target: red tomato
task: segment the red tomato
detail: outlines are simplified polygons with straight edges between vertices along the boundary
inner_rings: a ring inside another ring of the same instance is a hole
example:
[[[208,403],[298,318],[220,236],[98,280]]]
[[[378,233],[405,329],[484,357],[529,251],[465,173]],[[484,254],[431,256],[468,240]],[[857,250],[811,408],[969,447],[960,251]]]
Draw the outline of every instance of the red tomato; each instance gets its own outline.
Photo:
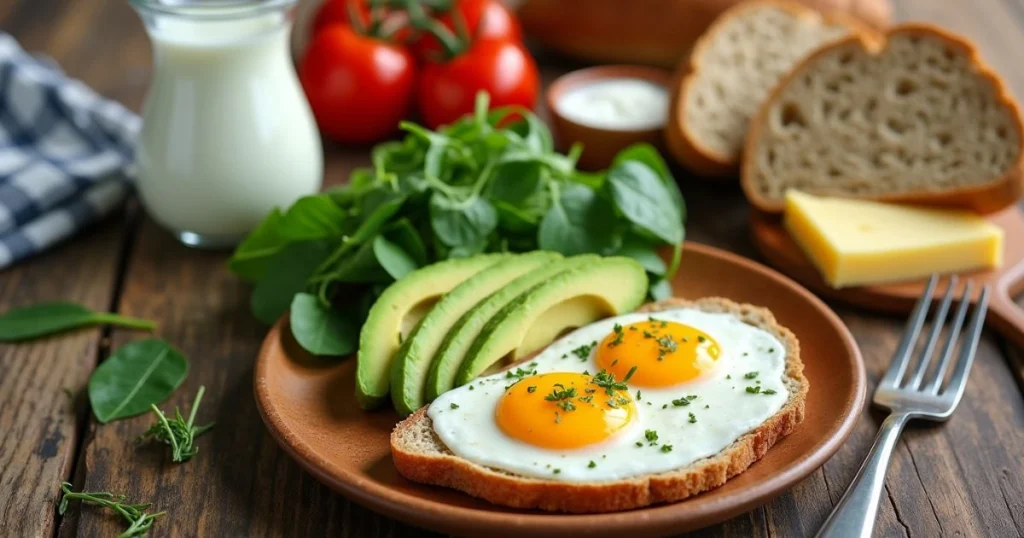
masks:
[[[396,131],[400,120],[404,118],[410,107],[415,81],[415,64],[413,56],[402,47],[358,34],[350,27],[343,25],[331,25],[316,35],[299,67],[299,76],[319,127],[326,136],[343,142],[360,143],[377,141]]]
[[[423,68],[417,90],[419,111],[426,125],[431,128],[450,123],[462,116],[473,111],[476,93],[481,89],[490,93],[490,106],[519,105],[529,108],[534,106],[538,91],[538,70],[534,61],[520,44],[504,40],[487,39],[475,41],[466,52],[447,62],[441,63],[427,63]]]
[[[321,6],[314,19],[313,30],[314,35],[324,28],[328,25],[337,23],[346,24],[350,24],[349,11],[349,4],[352,3],[361,20],[360,21],[364,27],[369,23],[370,17],[370,8],[368,4],[368,0],[326,0]]]
[[[499,0],[456,0],[453,10],[438,16],[437,20],[452,32],[456,34],[455,13],[462,14],[470,39],[502,39],[519,42],[522,38],[521,28],[513,13]],[[413,48],[418,57],[425,60],[439,57],[442,53],[442,49],[436,38],[428,32],[424,32],[418,40],[413,43]]]
[[[369,0],[326,0],[319,9],[313,23],[313,35],[332,24],[342,24],[351,25],[350,18],[350,9],[355,9],[360,21],[359,28],[366,28],[370,25],[371,17],[371,9]],[[382,16],[390,24],[401,26],[390,39],[395,42],[407,42],[412,34],[412,29],[408,27],[407,16],[404,11],[379,8]],[[353,4],[353,8],[349,8],[349,4]]]

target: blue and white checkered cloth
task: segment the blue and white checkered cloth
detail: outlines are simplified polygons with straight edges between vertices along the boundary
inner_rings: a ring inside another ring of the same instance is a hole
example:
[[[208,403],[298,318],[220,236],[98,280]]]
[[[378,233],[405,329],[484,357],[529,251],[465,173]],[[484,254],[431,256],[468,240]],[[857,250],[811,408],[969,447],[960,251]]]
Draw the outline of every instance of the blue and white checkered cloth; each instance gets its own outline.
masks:
[[[79,81],[69,79],[50,60],[29,55],[9,35],[0,33],[0,268],[37,253],[67,238],[115,209],[132,190],[126,171],[133,161],[133,148],[141,123],[137,116],[119,104],[102,98]]]

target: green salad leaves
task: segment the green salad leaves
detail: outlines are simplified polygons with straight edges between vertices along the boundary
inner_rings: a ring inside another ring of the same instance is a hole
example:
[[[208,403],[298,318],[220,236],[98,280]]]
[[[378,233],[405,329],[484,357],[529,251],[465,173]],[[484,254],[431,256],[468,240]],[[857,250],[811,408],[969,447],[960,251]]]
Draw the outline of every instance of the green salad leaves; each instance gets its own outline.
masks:
[[[346,186],[300,199],[289,208],[272,212],[238,247],[229,264],[238,277],[255,284],[250,303],[255,316],[269,325],[291,307],[290,324],[299,344],[315,355],[340,355],[353,352],[368,309],[387,285],[418,267],[440,260],[488,252],[550,250],[569,255],[585,253],[628,255],[640,261],[651,275],[653,298],[672,293],[668,281],[678,267],[684,235],[685,206],[677,185],[654,147],[641,143],[621,151],[608,171],[596,174],[577,171],[578,145],[566,155],[556,153],[548,127],[529,110],[510,106],[489,111],[487,94],[479,94],[475,113],[435,132],[411,123],[402,123],[405,139],[378,144],[371,152],[372,167],[354,170]],[[656,253],[666,244],[675,250],[668,265]]]

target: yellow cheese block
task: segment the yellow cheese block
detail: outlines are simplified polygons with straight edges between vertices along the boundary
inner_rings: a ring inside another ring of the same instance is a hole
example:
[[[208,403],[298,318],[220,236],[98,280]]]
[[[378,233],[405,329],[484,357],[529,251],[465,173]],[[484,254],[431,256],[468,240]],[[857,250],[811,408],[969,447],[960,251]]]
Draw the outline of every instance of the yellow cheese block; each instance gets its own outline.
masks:
[[[866,284],[894,282],[922,278],[934,273],[947,273],[998,267],[1002,262],[1003,230],[981,217],[965,211],[895,205],[861,200],[818,197],[790,190],[786,197],[784,225],[831,286],[836,288]]]

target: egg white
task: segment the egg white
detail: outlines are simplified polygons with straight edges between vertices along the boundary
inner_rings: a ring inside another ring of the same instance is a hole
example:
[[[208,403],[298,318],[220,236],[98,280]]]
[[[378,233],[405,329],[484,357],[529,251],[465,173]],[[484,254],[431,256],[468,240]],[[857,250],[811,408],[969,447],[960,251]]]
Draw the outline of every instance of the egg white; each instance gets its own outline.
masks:
[[[611,481],[680,468],[717,453],[779,411],[789,397],[783,381],[786,351],[782,342],[768,332],[745,323],[729,313],[709,313],[692,309],[680,309],[653,313],[656,319],[682,323],[702,330],[719,343],[720,354],[715,368],[696,380],[671,387],[649,388],[629,386],[637,410],[630,424],[603,442],[578,449],[554,450],[531,445],[507,436],[495,422],[495,408],[511,381],[505,372],[485,377],[441,395],[427,410],[435,431],[443,443],[456,455],[477,464],[525,476],[573,482]],[[632,314],[607,319],[581,328],[556,341],[530,362],[537,373],[599,371],[594,359],[596,349],[584,360],[570,353],[581,345],[601,340],[611,332],[615,324],[625,325],[646,320],[651,314]],[[673,406],[672,401],[686,395],[697,395],[688,406]],[[745,387],[756,386],[777,391],[771,395],[748,393]],[[644,436],[646,430],[657,431],[658,445],[649,445]],[[749,372],[758,372],[756,379],[743,378]],[[662,452],[661,446],[672,445],[672,451]],[[697,422],[690,423],[690,413]],[[637,389],[642,392],[637,402]]]

